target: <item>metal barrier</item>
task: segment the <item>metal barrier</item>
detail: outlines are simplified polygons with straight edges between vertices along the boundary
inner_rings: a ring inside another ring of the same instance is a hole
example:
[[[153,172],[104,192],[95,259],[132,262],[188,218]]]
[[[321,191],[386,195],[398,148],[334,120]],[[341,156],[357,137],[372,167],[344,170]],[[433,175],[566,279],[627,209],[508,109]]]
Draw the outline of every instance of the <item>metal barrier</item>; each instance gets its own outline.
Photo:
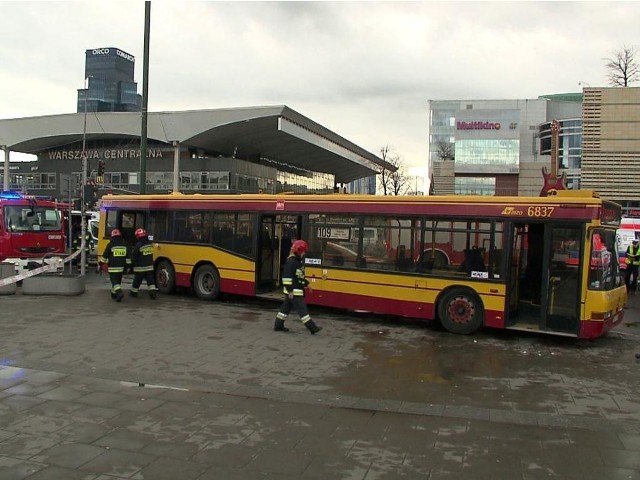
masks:
[[[44,264],[45,261],[48,255],[43,256],[43,266],[34,269],[29,271],[5,278],[0,279],[0,287],[6,286],[36,275],[46,272],[52,271],[56,271],[59,269],[64,268],[64,263],[70,262],[78,256],[82,252],[79,250],[74,253],[59,261],[48,264]]]

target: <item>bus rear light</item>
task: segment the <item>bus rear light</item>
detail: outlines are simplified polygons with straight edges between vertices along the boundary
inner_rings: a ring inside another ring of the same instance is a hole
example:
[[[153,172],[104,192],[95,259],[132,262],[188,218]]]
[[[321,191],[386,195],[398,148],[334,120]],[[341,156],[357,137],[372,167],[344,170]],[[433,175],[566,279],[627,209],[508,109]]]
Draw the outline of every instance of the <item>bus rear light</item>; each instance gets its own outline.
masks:
[[[613,313],[609,312],[592,312],[590,316],[592,320],[604,320],[611,317]]]

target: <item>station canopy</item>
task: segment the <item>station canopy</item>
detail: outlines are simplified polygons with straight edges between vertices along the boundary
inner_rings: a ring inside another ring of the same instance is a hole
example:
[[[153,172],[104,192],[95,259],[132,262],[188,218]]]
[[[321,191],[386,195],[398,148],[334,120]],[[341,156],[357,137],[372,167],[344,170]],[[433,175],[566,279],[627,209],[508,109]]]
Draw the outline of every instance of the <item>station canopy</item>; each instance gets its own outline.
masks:
[[[383,168],[394,171],[396,167],[286,106],[270,106],[171,112],[150,112],[147,116],[147,139],[172,145],[176,141],[184,148],[192,148],[210,155],[215,153],[242,158],[257,158],[262,157],[306,170],[334,174],[337,183],[343,183],[376,174]],[[93,141],[112,139],[125,143],[141,137],[141,114],[137,112],[87,112],[76,113],[0,120],[0,145],[17,152],[33,154],[65,146],[82,140],[83,133],[88,144]]]

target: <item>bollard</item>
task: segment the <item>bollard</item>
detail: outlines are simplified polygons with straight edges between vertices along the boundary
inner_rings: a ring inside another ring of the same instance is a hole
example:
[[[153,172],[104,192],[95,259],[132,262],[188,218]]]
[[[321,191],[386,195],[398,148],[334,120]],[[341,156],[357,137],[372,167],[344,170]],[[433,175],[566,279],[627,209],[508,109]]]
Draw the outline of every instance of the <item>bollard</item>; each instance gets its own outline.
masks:
[[[3,279],[11,277],[15,275],[15,265],[11,263],[7,262],[2,262],[0,265],[0,278]],[[10,295],[16,293],[16,283],[14,282],[7,285],[0,286],[0,295]]]

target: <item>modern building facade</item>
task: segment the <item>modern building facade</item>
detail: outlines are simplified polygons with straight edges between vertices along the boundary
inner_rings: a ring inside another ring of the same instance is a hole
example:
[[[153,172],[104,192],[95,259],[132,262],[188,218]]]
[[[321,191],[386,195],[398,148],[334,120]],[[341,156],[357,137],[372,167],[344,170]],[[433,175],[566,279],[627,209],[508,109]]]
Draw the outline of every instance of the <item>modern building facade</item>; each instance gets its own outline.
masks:
[[[99,195],[106,193],[166,193],[176,191],[187,193],[274,193],[285,192],[308,193],[331,193],[358,179],[367,179],[352,185],[363,190],[350,193],[376,193],[369,179],[382,168],[395,169],[376,156],[286,106],[172,112],[149,112],[148,117],[148,146],[144,169],[141,162],[140,139],[140,113],[95,112],[0,120],[0,143],[7,150],[37,155],[37,161],[11,163],[9,173],[9,188],[26,193],[60,199],[78,199],[83,155],[87,158],[89,180],[97,186]]]
[[[135,112],[141,110],[141,96],[137,92],[137,84],[134,79],[135,57],[113,46],[86,50],[85,71],[85,87],[78,90],[77,105],[77,112]]]
[[[476,193],[490,195],[538,195],[543,185],[542,166],[552,171],[551,157],[551,120],[557,120],[560,124],[555,168],[558,175],[565,175],[568,189],[595,189],[602,197],[620,203],[625,214],[640,216],[640,87],[585,87],[582,93],[547,95],[527,100],[467,100],[429,101],[430,136],[429,157],[432,180],[432,194],[453,194]]]
[[[584,91],[584,98],[582,118],[583,128],[582,151],[582,187],[599,191],[602,197],[621,203],[624,211],[639,216],[640,208],[640,87],[623,87],[599,88],[586,87]]]
[[[560,144],[568,147],[560,156],[565,162],[558,162],[558,172],[568,174],[570,188],[579,188],[579,158],[575,158],[576,151],[568,149],[577,139],[580,143],[581,104],[582,94],[544,95],[536,99],[496,100],[429,100],[429,170],[431,174],[431,190],[433,194],[531,195],[538,195],[543,185],[542,167],[550,168],[550,123],[554,118],[567,127],[560,131]]]

